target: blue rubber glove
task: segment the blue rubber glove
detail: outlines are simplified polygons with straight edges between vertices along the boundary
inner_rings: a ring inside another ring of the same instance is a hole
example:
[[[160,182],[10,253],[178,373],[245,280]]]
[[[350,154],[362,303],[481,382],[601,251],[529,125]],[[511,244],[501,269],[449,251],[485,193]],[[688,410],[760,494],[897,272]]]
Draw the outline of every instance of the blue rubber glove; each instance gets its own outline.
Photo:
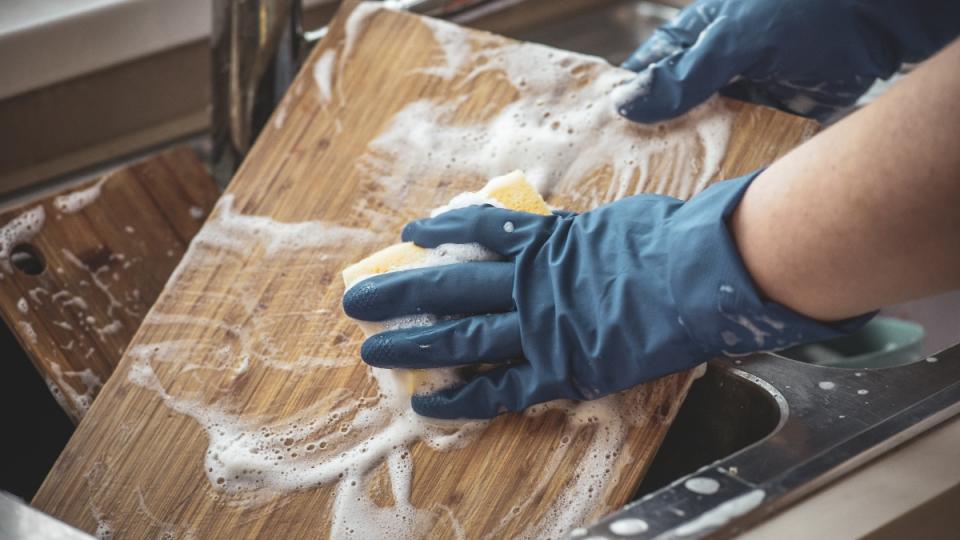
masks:
[[[346,292],[343,303],[346,314],[360,320],[381,321],[411,314],[429,313],[441,316],[441,322],[431,326],[388,331],[369,337],[360,349],[363,360],[374,366],[390,368],[422,368],[458,366],[482,363],[501,365],[455,387],[411,398],[417,413],[437,418],[486,418],[557,398],[594,399],[664,375],[687,369],[718,355],[738,355],[831,338],[853,330],[866,322],[868,316],[828,325],[813,321],[759,296],[726,229],[726,220],[754,175],[716,184],[687,202],[655,194],[629,197],[583,214],[543,216],[484,206],[467,207],[406,225],[402,238],[425,247],[476,242],[503,256],[503,261],[464,263],[390,273],[366,279]]]
[[[851,105],[879,78],[887,79],[906,62],[920,62],[960,35],[960,2],[936,0],[698,0],[683,10],[675,19],[656,30],[653,36],[622,65],[640,73],[618,104],[621,115],[638,122],[655,122],[675,117],[708,99],[715,92],[823,120]]]

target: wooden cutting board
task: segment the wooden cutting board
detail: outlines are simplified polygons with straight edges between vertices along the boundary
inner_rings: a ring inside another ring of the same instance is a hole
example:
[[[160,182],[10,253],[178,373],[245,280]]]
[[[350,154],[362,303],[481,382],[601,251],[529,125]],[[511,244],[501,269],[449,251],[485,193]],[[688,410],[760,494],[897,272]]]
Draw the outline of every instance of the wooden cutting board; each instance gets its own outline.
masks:
[[[324,440],[341,441],[369,429],[339,410],[360,398],[371,409],[384,397],[357,357],[362,334],[340,311],[340,269],[396,239],[401,226],[458,193],[479,188],[493,172],[478,167],[488,146],[474,138],[486,123],[517,102],[550,109],[616,69],[589,59],[524,46],[482,33],[428,24],[418,17],[361,5],[349,19],[350,6],[343,9],[299,76],[139,330],[118,367],[33,501],[36,506],[84,530],[109,530],[121,538],[240,538],[374,537],[495,538],[558,536],[556,530],[613,510],[628,501],[674,417],[694,374],[676,374],[616,396],[619,415],[598,418],[582,408],[575,422],[562,411],[502,416],[467,438],[469,444],[441,452],[422,442],[404,442],[389,450],[391,468],[379,461],[368,475],[347,471],[341,480],[318,484],[314,467]],[[767,109],[717,101],[711,112],[667,125],[631,128],[611,119],[647,158],[636,162],[620,157],[616,168],[603,147],[574,143],[608,134],[603,126],[578,138],[572,125],[566,140],[577,153],[549,182],[551,204],[579,211],[639,190],[689,197],[710,179],[730,177],[769,162],[816,131],[811,123]],[[226,478],[219,476],[231,450],[252,440],[248,466],[236,466]],[[539,58],[528,79],[505,76],[517,60]],[[716,156],[716,138],[718,113],[732,135]],[[529,164],[499,163],[529,169],[541,164],[535,155],[522,152],[513,158]],[[536,81],[560,70],[565,74],[547,90]],[[412,114],[415,122],[397,126],[398,114]],[[442,119],[428,112],[446,106]],[[520,138],[506,152],[525,148]],[[459,145],[457,153],[443,150],[447,143]],[[456,46],[471,42],[472,53]]]
[[[0,221],[8,229],[24,216],[43,216],[35,234],[28,234],[5,247],[20,257],[30,257],[32,265],[12,265],[0,267],[0,312],[66,412],[77,423],[120,360],[122,354],[219,195],[217,187],[191,149],[180,146],[85,183],[1,213]]]

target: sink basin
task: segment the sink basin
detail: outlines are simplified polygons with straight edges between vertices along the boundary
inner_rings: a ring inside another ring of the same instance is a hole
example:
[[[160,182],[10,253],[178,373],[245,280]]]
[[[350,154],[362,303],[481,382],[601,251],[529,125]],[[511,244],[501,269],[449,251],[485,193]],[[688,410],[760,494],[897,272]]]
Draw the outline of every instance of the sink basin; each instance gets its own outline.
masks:
[[[657,455],[635,494],[635,498],[641,498],[704,466],[728,456],[764,439],[778,427],[784,415],[781,405],[773,396],[771,389],[719,365],[709,365],[705,375],[694,382]]]

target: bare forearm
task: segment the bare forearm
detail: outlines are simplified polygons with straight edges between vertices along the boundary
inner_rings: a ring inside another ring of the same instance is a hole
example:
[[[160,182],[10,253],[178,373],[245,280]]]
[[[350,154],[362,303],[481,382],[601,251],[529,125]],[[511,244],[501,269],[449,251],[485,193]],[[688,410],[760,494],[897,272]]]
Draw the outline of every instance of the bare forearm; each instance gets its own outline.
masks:
[[[777,161],[752,183],[731,220],[731,228],[744,262],[760,289],[770,298],[811,317],[827,321],[846,318],[893,303],[960,287],[960,40],[926,62],[871,105],[841,121]]]

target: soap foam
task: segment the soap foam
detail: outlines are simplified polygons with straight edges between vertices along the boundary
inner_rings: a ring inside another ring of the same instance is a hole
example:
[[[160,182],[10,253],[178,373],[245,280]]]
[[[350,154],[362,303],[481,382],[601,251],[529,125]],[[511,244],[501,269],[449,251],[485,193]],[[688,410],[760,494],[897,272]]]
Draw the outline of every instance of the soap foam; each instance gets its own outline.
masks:
[[[447,63],[441,69],[445,79],[454,73],[459,84],[467,86],[480,77],[501,76],[517,90],[516,100],[493,112],[484,122],[463,123],[453,119],[468,97],[444,101],[424,99],[411,102],[397,113],[391,122],[369,146],[369,154],[357,165],[372,177],[377,177],[388,191],[414,179],[449,174],[450,170],[487,178],[520,168],[541,193],[548,194],[565,179],[585,179],[599,172],[598,167],[605,166],[612,176],[610,192],[593,196],[592,205],[640,192],[659,190],[665,180],[681,184],[673,190],[686,198],[703,188],[719,169],[729,134],[733,114],[714,99],[679,120],[656,125],[637,125],[617,115],[616,102],[628,86],[640,84],[635,73],[613,69],[600,58],[560,51],[536,44],[509,44],[487,45],[467,55],[462,37],[455,52],[450,44],[459,31],[451,24],[430,19],[424,21],[442,46]],[[665,172],[670,178],[651,178],[651,160],[654,156],[674,154],[674,170]]]
[[[30,322],[21,320],[16,323],[20,332],[27,340],[30,344],[34,344],[34,345],[38,343],[38,336]]]
[[[313,73],[321,103],[325,104],[330,102],[333,96],[333,72],[336,56],[334,49],[327,49],[320,57],[314,65]]]
[[[57,362],[49,362],[54,379],[48,382],[48,387],[62,405],[70,405],[64,409],[76,413],[80,419],[86,414],[90,407],[96,394],[103,384],[102,380],[89,368],[79,371],[64,370]],[[68,379],[76,379],[83,387],[83,391],[77,391]]]
[[[377,234],[365,229],[345,227],[332,223],[320,221],[310,221],[290,223],[281,223],[267,217],[238,214],[233,210],[234,194],[226,194],[216,203],[217,219],[205,225],[194,238],[192,245],[206,245],[217,249],[243,254],[250,248],[251,242],[259,244],[267,256],[282,251],[294,251],[322,247],[332,247],[343,241],[366,241],[378,238]]]
[[[60,195],[54,198],[53,205],[62,213],[73,213],[78,212],[98,199],[101,193],[102,187],[109,177],[104,177],[90,186],[64,195]]]

